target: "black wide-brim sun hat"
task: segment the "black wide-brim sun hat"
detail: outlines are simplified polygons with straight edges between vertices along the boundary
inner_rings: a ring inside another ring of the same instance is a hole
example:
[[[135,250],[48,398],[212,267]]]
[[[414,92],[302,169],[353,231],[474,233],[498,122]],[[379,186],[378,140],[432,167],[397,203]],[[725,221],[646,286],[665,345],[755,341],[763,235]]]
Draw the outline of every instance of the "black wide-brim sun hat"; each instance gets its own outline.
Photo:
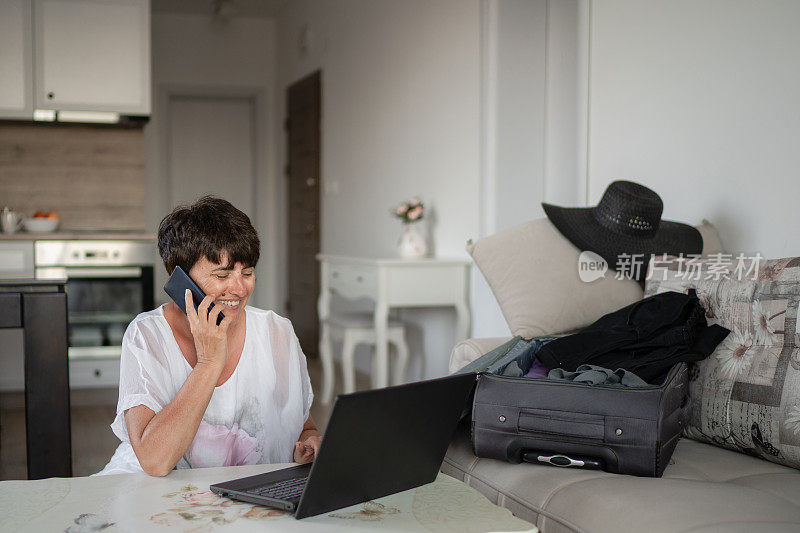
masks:
[[[646,265],[652,255],[687,255],[700,254],[703,246],[702,236],[698,230],[690,225],[678,222],[662,220],[663,202],[657,193],[638,183],[620,180],[612,182],[605,191],[599,204],[595,207],[569,208],[542,203],[546,215],[559,231],[564,236],[582,251],[592,251],[604,258],[610,268],[617,268],[619,258],[635,256],[643,261],[643,267],[635,278],[642,280],[646,274]]]

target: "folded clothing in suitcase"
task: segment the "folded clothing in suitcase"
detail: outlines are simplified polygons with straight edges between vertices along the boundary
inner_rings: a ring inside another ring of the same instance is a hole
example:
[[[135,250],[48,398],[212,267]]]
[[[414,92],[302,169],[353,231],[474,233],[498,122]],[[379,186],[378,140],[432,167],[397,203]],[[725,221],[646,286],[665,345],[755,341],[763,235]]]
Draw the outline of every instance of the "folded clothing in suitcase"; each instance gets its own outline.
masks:
[[[472,441],[476,456],[500,459],[518,463],[523,461],[548,463],[553,465],[601,469],[615,473],[660,477],[680,437],[688,412],[688,374],[685,362],[674,365],[661,384],[636,387],[613,385],[592,385],[548,379],[534,379],[501,375],[509,364],[515,363],[522,369],[528,368],[534,353],[547,339],[527,340],[517,337],[463,368],[460,372],[479,372],[472,404]]]

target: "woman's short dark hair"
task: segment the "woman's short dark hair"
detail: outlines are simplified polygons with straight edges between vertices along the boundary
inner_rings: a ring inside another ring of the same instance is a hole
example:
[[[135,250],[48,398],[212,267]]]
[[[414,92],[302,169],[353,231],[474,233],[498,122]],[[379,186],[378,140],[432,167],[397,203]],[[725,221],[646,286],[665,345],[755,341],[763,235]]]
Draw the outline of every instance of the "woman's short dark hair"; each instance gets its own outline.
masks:
[[[225,200],[211,196],[204,196],[191,205],[179,206],[161,220],[158,231],[158,244],[159,252],[168,273],[172,273],[175,266],[179,266],[188,273],[194,264],[203,257],[215,263],[219,263],[222,253],[227,254],[229,268],[238,262],[248,267],[255,267],[260,255],[260,242],[256,231],[247,215]]]

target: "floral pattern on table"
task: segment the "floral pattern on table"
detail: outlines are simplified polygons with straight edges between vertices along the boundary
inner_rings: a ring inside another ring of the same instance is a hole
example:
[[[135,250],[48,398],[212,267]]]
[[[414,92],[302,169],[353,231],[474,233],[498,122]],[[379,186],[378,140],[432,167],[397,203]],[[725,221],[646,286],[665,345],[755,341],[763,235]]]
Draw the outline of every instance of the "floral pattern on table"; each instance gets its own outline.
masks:
[[[169,499],[169,507],[164,511],[150,516],[150,520],[155,524],[169,526],[186,526],[185,531],[209,531],[213,526],[229,524],[239,519],[272,520],[282,518],[286,515],[285,511],[252,505],[222,497],[209,490],[201,490],[196,486],[188,484],[177,491],[165,494],[161,497]]]
[[[667,291],[688,292],[691,288],[696,291],[710,324],[719,324],[732,331],[707,360],[690,365],[690,395],[692,399],[691,420],[684,434],[689,437],[800,469],[800,331],[797,318],[800,305],[800,257],[774,260],[759,260],[756,269],[743,276],[736,276],[732,264],[719,275],[720,265],[715,260],[700,261],[698,270],[687,277],[678,259],[660,260],[652,263],[644,296]]]
[[[114,523],[109,521],[101,516],[89,513],[84,513],[74,519],[74,524],[65,529],[65,533],[91,533],[103,530],[114,525]]]
[[[361,510],[346,512],[338,512],[327,515],[331,517],[352,520],[357,520],[369,522],[381,521],[385,516],[400,513],[399,509],[393,507],[389,507],[374,501],[363,502]]]

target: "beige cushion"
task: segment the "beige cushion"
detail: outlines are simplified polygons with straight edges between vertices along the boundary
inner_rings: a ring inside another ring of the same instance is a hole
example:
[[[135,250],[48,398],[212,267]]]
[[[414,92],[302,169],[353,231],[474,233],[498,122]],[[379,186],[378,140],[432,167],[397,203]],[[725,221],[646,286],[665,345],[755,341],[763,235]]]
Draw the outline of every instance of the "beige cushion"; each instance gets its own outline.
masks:
[[[512,333],[527,339],[584,327],[608,312],[641,299],[642,290],[636,282],[629,280],[616,280],[611,275],[589,283],[582,282],[578,275],[578,261],[580,250],[563,237],[546,217],[524,223],[468,245],[467,250],[485,277],[495,296]]]
[[[687,439],[680,440],[662,479],[647,478],[585,470],[572,470],[528,464],[512,464],[500,460],[475,458],[466,433],[460,430],[448,451],[441,470],[480,491],[494,503],[509,509],[517,516],[536,524],[543,533],[564,532],[634,532],[663,533],[706,531],[744,532],[763,531],[800,531],[800,471]]]
[[[547,218],[530,221],[467,245],[467,250],[485,277],[495,296],[512,333],[527,339],[570,331],[585,327],[606,314],[641,299],[642,290],[639,284],[629,279],[617,280],[611,270],[602,278],[588,283],[581,280],[578,274],[578,260],[581,251],[565,238],[560,233]],[[705,221],[698,229],[711,250],[722,247],[714,226]]]
[[[703,242],[702,256],[707,256],[724,252],[725,248],[724,248],[716,228],[707,220],[703,218],[701,225],[696,226],[702,236]]]
[[[691,366],[689,390],[692,401],[692,415],[686,434],[691,437],[739,451],[750,453],[771,461],[800,468],[800,352],[797,323],[798,307],[800,303],[800,258],[762,260],[756,272],[741,277],[736,269],[740,262],[733,256],[725,262],[714,260],[701,261],[692,266],[674,261],[653,263],[646,295],[672,290],[682,292],[694,288],[706,310],[707,319],[732,331],[708,359]],[[745,257],[743,263],[745,270],[751,266],[753,260]]]

